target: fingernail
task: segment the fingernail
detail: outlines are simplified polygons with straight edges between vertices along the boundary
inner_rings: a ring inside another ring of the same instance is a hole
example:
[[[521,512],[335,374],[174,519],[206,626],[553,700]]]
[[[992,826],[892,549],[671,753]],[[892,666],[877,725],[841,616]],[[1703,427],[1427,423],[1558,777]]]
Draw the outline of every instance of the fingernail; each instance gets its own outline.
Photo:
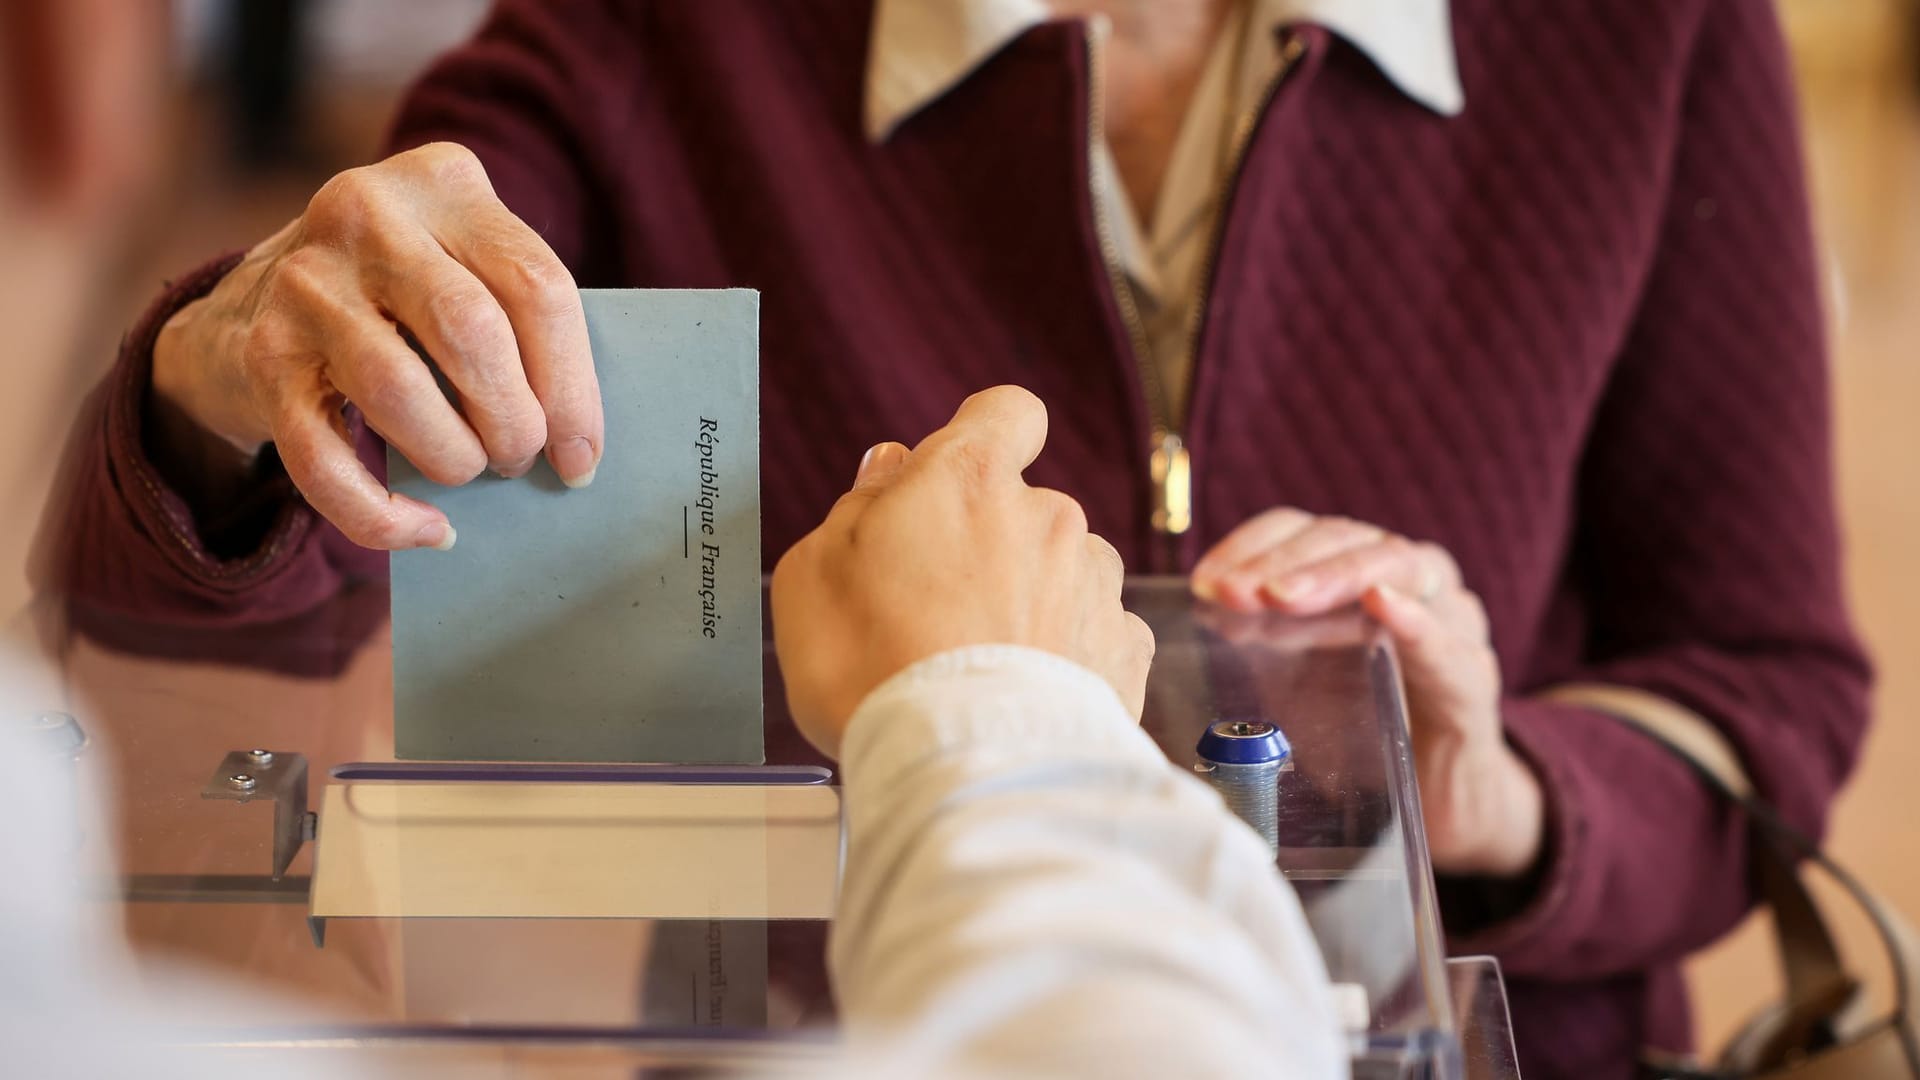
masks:
[[[1385,601],[1391,606],[1404,606],[1410,602],[1409,597],[1393,586],[1383,583],[1375,586],[1376,590]]]
[[[1196,576],[1191,580],[1190,589],[1195,597],[1203,601],[1214,602],[1218,598],[1217,583],[1211,578],[1203,578]]]
[[[904,449],[899,443],[887,442],[872,446],[863,456],[856,473],[855,483],[859,484],[871,476],[883,474],[886,470],[898,465],[904,453]]]
[[[550,460],[556,472],[567,487],[575,489],[583,488],[591,484],[597,472],[597,463],[594,456],[594,449],[588,438],[575,436],[557,442],[550,451]]]
[[[1317,588],[1318,582],[1310,575],[1294,575],[1281,578],[1268,585],[1268,593],[1276,600],[1283,603],[1299,602],[1309,596]]]
[[[433,548],[443,552],[451,550],[454,546],[457,538],[456,530],[447,522],[433,522],[423,527],[416,535],[416,546],[422,548]]]

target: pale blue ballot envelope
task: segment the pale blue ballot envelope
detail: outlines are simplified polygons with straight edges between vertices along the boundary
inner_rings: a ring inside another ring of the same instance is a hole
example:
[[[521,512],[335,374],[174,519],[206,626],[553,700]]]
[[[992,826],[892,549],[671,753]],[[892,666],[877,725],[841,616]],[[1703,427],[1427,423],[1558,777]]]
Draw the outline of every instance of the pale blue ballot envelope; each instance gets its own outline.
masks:
[[[585,290],[581,292],[606,414],[606,449],[591,487],[567,490],[543,459],[520,480],[487,475],[456,489],[426,481],[397,451],[388,453],[390,488],[442,507],[458,532],[453,551],[404,551],[391,556],[396,755],[412,759],[707,763],[763,762],[757,292],[750,290]]]

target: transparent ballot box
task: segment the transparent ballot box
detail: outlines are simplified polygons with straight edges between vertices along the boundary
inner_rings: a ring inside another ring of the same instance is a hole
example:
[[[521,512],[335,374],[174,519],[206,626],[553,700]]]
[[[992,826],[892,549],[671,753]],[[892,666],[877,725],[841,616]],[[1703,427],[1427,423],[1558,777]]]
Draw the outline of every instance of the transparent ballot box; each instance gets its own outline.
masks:
[[[770,644],[766,653],[766,767],[400,762],[393,760],[391,658],[382,587],[347,592],[314,616],[224,640],[172,636],[148,648],[134,629],[82,638],[67,658],[74,712],[89,741],[77,757],[82,839],[102,860],[96,896],[105,925],[128,934],[143,985],[162,997],[181,979],[215,975],[244,984],[246,1008],[200,1010],[190,1036],[237,1058],[292,1047],[317,1059],[476,1070],[475,1075],[625,1076],[808,1063],[832,1048],[834,1013],[824,967],[826,933],[844,847],[836,777],[792,729]],[[1312,620],[1230,615],[1192,601],[1181,579],[1133,579],[1127,600],[1159,636],[1143,724],[1178,768],[1194,767],[1200,737],[1217,721],[1275,724],[1292,748],[1270,800],[1278,870],[1298,891],[1339,993],[1359,1077],[1510,1077],[1516,1074],[1500,975],[1492,960],[1445,958],[1421,821],[1407,719],[1394,654],[1377,628],[1357,615]]]

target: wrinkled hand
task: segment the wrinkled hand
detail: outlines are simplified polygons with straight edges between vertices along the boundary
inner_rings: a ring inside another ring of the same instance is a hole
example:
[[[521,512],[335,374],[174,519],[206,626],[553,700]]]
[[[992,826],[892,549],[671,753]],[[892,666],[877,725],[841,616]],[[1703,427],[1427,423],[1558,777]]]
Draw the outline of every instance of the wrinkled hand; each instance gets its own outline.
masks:
[[[1455,560],[1438,545],[1413,541],[1364,523],[1282,507],[1259,515],[1239,526],[1201,559],[1191,578],[1198,596],[1238,611],[1276,610],[1309,617],[1358,603],[1392,635],[1406,683],[1418,777],[1433,863],[1442,872],[1508,877],[1524,873],[1538,858],[1543,830],[1543,802],[1537,778],[1503,739],[1500,712],[1502,684],[1483,604],[1463,583]]]
[[[460,146],[441,142],[337,175],[316,193],[303,215],[261,244],[206,297],[180,310],[163,329],[154,350],[153,390],[203,429],[249,456],[271,441],[291,478],[314,508],[361,546],[386,549],[451,546],[454,534],[444,514],[429,505],[389,493],[356,458],[341,411],[351,401],[371,426],[428,478],[441,485],[462,485],[489,467],[509,477],[527,473],[543,449],[560,478],[573,487],[590,482],[600,457],[605,427],[582,308],[571,275],[537,234],[498,202],[478,158]],[[402,337],[402,327],[418,341],[455,390],[458,407],[438,388],[433,373]]]
[[[795,724],[823,752],[836,757],[845,726],[862,700],[890,676],[920,660],[957,647],[979,644],[1020,644],[1061,655],[1102,675],[1137,718],[1154,643],[1148,626],[1121,607],[1122,560],[1111,544],[1090,533],[1080,504],[1060,492],[1029,487],[1020,476],[1045,444],[1046,409],[1031,393],[1015,387],[999,387],[969,397],[949,424],[909,450],[894,442],[870,450],[850,491],[838,501],[824,523],[785,554],[774,572],[771,603],[777,651]]]

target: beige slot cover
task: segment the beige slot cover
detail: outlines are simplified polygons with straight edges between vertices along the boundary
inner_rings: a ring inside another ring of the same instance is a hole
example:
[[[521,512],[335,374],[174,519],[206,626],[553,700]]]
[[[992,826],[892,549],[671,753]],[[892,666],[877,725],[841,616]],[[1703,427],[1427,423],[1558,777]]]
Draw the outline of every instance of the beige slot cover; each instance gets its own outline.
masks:
[[[318,826],[311,913],[321,918],[615,918],[824,919],[830,916],[837,881],[840,840],[839,791],[829,786],[439,783],[340,783],[327,787]]]

